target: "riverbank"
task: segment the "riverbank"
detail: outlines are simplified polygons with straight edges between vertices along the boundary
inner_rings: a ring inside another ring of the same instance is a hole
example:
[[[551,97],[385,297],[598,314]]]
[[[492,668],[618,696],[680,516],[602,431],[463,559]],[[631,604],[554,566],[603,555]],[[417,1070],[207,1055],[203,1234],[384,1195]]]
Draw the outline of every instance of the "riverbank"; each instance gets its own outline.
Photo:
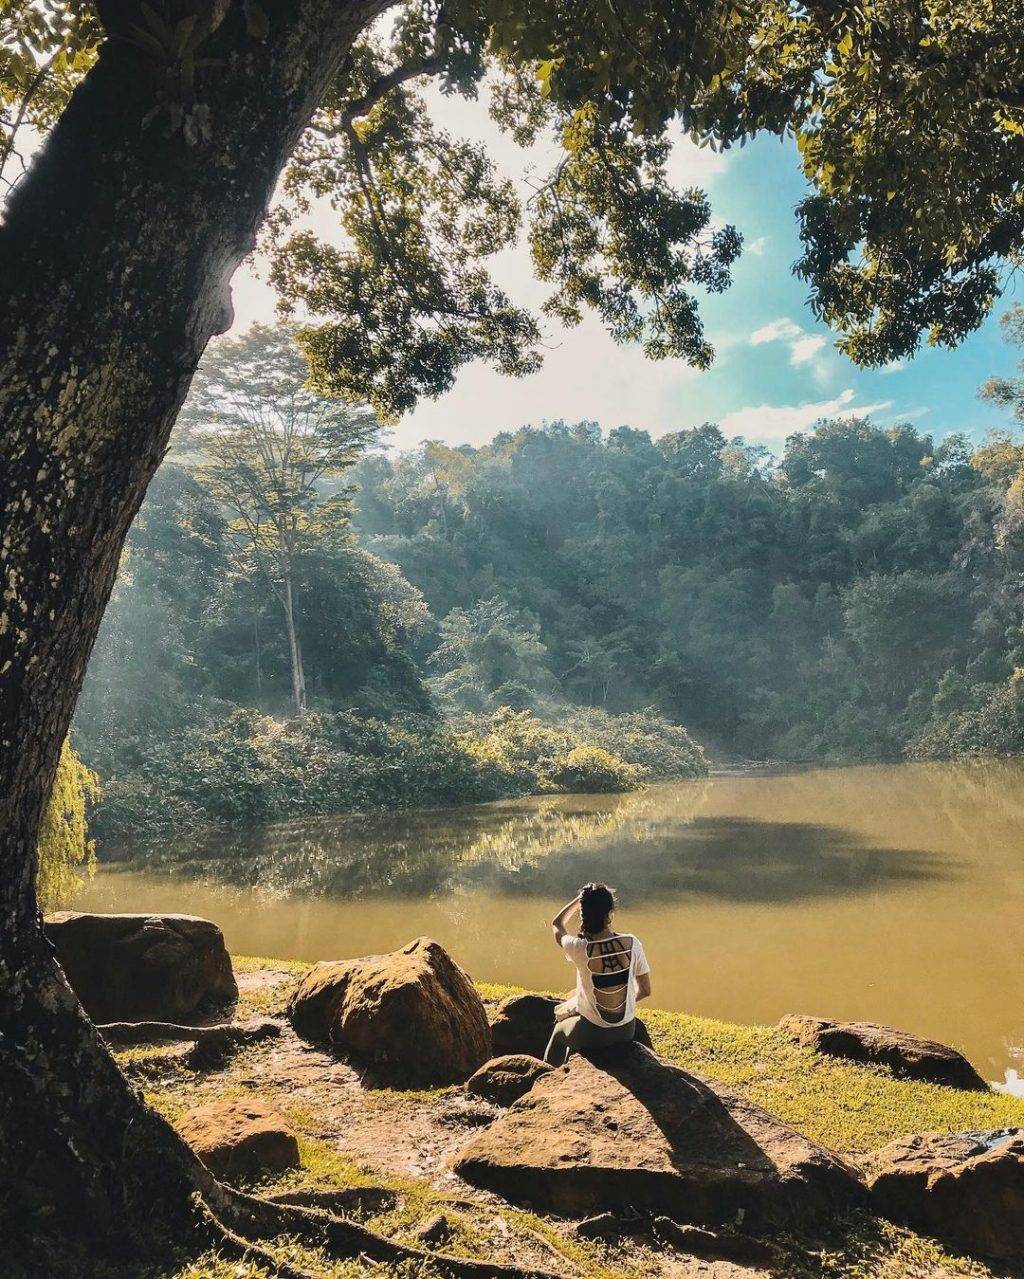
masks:
[[[345,711],[313,713],[285,722],[252,710],[211,713],[164,736],[141,738],[105,752],[83,743],[82,756],[100,777],[101,798],[91,811],[88,825],[104,859],[110,850],[171,836],[246,829],[303,818],[458,807],[531,795],[594,793],[622,795],[650,781],[706,777],[709,768],[703,751],[681,727],[650,711],[616,715],[568,706],[552,723],[534,714],[505,707],[487,716],[466,716],[450,723],[433,714],[406,715],[384,720]]]
[[[245,833],[217,833],[197,846],[167,839],[116,867],[102,866],[74,903],[85,911],[159,913],[183,908],[218,922],[233,953],[289,956],[310,962],[327,955],[387,953],[423,932],[441,942],[477,979],[543,989],[565,981],[565,962],[547,940],[546,922],[580,883],[603,879],[620,890],[621,924],[642,937],[655,966],[658,1006],[746,1024],[774,1024],[787,1012],[820,1012],[903,1027],[961,1048],[990,1081],[1024,1076],[1019,1008],[1024,1007],[1024,968],[1019,961],[1020,920],[1024,906],[1019,854],[1024,833],[1024,764],[1004,764],[875,766],[658,784],[625,795],[541,797],[450,809],[302,820]]]
[[[674,1252],[643,1233],[601,1241],[580,1237],[576,1223],[513,1209],[497,1196],[471,1188],[449,1171],[449,1159],[495,1112],[458,1088],[406,1091],[364,1088],[353,1068],[285,1033],[280,1038],[246,1048],[221,1070],[199,1072],[186,1063],[187,1045],[131,1048],[117,1054],[124,1068],[172,1123],[198,1104],[225,1097],[257,1097],[281,1111],[298,1135],[302,1166],[263,1186],[262,1191],[382,1187],[388,1195],[365,1195],[362,1218],[377,1231],[407,1243],[422,1243],[422,1231],[444,1216],[447,1252],[504,1261],[586,1279],[737,1279],[760,1271]],[[737,1025],[655,1010],[644,1015],[656,1050],[671,1061],[728,1085],[814,1140],[853,1156],[912,1132],[1024,1126],[1024,1101],[1000,1094],[972,1093],[894,1079],[881,1070],[834,1061],[794,1045],[775,1029]],[[826,1236],[777,1236],[768,1273],[793,1279],[933,1279],[960,1276],[983,1279],[998,1272],[947,1251],[936,1242],[861,1212],[833,1223]],[[239,1015],[279,1016],[305,963],[239,958],[234,961],[240,989]],[[270,1271],[258,1265],[206,1256],[190,1264],[155,1266],[146,1279],[270,1279]],[[330,1264],[297,1245],[280,1247],[274,1254],[325,1279],[349,1279],[386,1273],[380,1267]],[[491,1006],[513,989],[482,985],[481,992]]]

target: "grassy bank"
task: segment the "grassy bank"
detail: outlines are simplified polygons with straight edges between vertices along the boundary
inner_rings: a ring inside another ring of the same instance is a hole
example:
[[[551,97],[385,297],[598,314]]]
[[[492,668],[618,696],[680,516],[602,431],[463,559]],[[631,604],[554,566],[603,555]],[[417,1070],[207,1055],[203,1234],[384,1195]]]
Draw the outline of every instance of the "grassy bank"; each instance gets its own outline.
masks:
[[[730,1276],[744,1273],[665,1253],[649,1241],[593,1242],[576,1237],[571,1224],[521,1211],[463,1185],[447,1172],[447,1160],[481,1121],[458,1088],[406,1092],[362,1089],[353,1070],[312,1050],[260,1045],[245,1051],[225,1070],[201,1075],[184,1066],[181,1048],[135,1048],[119,1054],[122,1064],[173,1123],[191,1106],[217,1096],[255,1094],[277,1105],[299,1133],[302,1167],[274,1181],[272,1188],[383,1185],[398,1193],[396,1203],[365,1218],[372,1227],[411,1243],[423,1222],[442,1211],[454,1230],[446,1251],[536,1265],[563,1275],[615,1279],[667,1276]],[[656,1049],[672,1061],[729,1085],[814,1139],[852,1156],[910,1132],[1024,1125],[1024,1101],[996,1093],[978,1094],[894,1079],[882,1070],[833,1061],[790,1043],[774,1029],[735,1025],[681,1014],[652,1011],[644,1014]],[[983,1265],[951,1254],[935,1242],[862,1213],[834,1223],[826,1236],[780,1238],[780,1259],[771,1274],[799,1279],[935,1279],[949,1275],[985,1279],[995,1273]],[[239,1014],[279,1014],[303,963],[241,958],[235,961],[242,992]],[[187,1264],[153,1267],[146,1279],[271,1279],[266,1269],[209,1255]],[[384,1274],[380,1268],[332,1264],[308,1250],[284,1243],[276,1251],[281,1258],[330,1279]],[[488,1005],[515,991],[510,987],[480,986]],[[411,1272],[407,1279],[428,1279],[427,1272]]]

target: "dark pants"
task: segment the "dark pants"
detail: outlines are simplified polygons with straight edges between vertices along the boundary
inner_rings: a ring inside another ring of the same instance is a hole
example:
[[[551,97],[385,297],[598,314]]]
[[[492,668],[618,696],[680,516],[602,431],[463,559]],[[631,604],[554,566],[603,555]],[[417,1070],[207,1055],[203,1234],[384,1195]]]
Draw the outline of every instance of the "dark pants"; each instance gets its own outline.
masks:
[[[631,1019],[626,1023],[598,1026],[580,1015],[576,1015],[557,1022],[544,1054],[544,1061],[553,1066],[561,1066],[572,1052],[584,1052],[634,1040],[635,1020]]]

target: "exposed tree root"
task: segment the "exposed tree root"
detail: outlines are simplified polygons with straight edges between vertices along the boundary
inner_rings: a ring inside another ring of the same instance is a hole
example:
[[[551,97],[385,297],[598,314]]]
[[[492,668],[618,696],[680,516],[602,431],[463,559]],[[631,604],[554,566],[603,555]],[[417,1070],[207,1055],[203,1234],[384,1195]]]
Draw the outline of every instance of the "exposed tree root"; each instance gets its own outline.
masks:
[[[200,1199],[199,1208],[205,1221],[214,1233],[217,1250],[228,1258],[244,1261],[256,1262],[279,1279],[319,1279],[315,1273],[278,1259],[266,1248],[259,1243],[245,1238],[230,1229],[219,1220],[206,1202]]]
[[[285,1205],[317,1209],[336,1215],[354,1211],[379,1212],[391,1210],[399,1199],[398,1192],[382,1186],[369,1185],[362,1187],[350,1187],[331,1189],[314,1189],[281,1191],[265,1196],[269,1202]]]
[[[314,1209],[261,1199],[219,1184],[216,1209],[204,1203],[204,1211],[221,1227],[242,1240],[265,1239],[280,1235],[292,1236],[309,1245],[321,1248],[334,1259],[365,1258],[370,1261],[395,1264],[405,1261],[430,1264],[437,1273],[449,1279],[562,1279],[551,1272],[507,1264],[466,1259],[400,1244],[354,1222]]]
[[[200,1025],[191,1025],[156,1021],[116,1022],[96,1025],[96,1029],[108,1044],[123,1046],[160,1041],[195,1042],[209,1035],[238,1044],[257,1042],[280,1035],[282,1027],[279,1022],[260,1018],[239,1022],[225,1022]]]

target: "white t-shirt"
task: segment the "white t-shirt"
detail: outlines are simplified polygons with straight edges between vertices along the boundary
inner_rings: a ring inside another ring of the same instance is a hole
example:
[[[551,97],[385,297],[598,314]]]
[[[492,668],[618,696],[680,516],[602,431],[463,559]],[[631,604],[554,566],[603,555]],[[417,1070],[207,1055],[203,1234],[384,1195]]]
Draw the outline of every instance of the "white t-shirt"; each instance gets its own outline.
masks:
[[[630,934],[615,934],[609,938],[593,941],[581,936],[565,933],[560,940],[567,960],[577,968],[577,978],[575,1000],[577,1012],[595,1025],[602,1027],[625,1024],[635,1016],[637,986],[636,977],[650,973],[650,968],[643,947],[638,938]]]

